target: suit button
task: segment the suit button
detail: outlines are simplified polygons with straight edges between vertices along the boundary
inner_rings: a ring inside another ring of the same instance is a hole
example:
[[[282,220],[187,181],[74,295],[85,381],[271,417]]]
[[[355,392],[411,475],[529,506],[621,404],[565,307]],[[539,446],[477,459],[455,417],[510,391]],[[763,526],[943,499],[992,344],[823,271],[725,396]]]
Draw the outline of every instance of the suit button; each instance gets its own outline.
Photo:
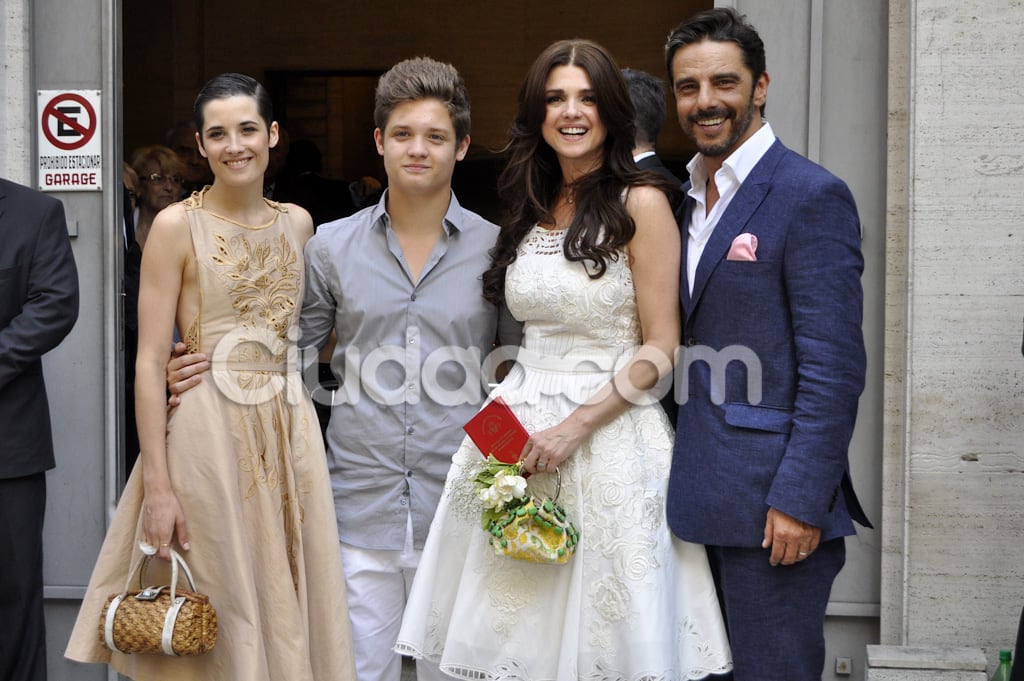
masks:
[[[696,338],[691,336],[686,339],[686,345],[689,347],[697,346],[698,342]]]

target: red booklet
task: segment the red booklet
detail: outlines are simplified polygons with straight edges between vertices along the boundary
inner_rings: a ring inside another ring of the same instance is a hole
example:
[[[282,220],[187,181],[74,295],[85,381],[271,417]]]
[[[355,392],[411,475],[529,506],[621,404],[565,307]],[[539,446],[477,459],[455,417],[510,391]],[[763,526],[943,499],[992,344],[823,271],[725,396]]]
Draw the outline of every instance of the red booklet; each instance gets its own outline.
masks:
[[[464,429],[485,457],[492,455],[500,461],[511,464],[517,462],[530,435],[504,400],[499,397],[491,401],[464,425]]]

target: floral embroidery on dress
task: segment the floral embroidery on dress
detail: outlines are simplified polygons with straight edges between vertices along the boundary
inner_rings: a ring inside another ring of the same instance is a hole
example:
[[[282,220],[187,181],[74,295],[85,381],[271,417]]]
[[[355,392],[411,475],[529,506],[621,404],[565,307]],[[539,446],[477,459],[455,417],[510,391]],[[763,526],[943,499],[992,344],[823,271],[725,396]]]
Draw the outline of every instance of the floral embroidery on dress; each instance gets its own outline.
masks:
[[[567,230],[548,230],[536,225],[519,246],[517,260],[509,271],[506,281],[506,297],[511,312],[519,319],[525,319],[538,310],[551,310],[553,319],[565,323],[571,329],[585,330],[588,335],[595,334],[594,341],[601,341],[603,346],[627,348],[638,344],[642,337],[636,307],[635,289],[631,270],[624,252],[616,259],[610,260],[603,276],[596,280],[590,279],[587,269],[563,259],[563,243]],[[552,255],[561,259],[563,265],[554,272],[546,263]],[[537,280],[544,281],[544,286],[536,286]]]
[[[182,340],[186,345],[188,353],[195,353],[200,351],[200,318],[197,316],[190,325],[187,330],[182,336]]]
[[[256,391],[273,381],[284,385],[289,379],[279,370],[262,370],[259,365],[285,365],[290,345],[289,330],[294,327],[302,283],[302,272],[298,252],[285,231],[269,233],[221,218],[209,236],[212,248],[208,254],[211,269],[222,281],[228,293],[236,322],[235,342],[230,353],[230,361],[241,365],[231,371],[231,379],[244,391]],[[286,458],[294,449],[288,439],[292,425],[280,422],[287,412],[273,408],[257,411],[258,419],[249,414],[235,429],[244,439],[237,451],[239,471],[248,476],[242,492],[243,499],[256,500],[262,488],[276,495],[277,508],[287,540],[289,565],[294,587],[300,585],[299,546],[304,513],[302,500],[308,489],[308,482],[291,479],[292,465]],[[255,366],[243,368],[247,363]]]
[[[274,240],[253,240],[243,235],[237,235],[230,238],[218,234],[214,236],[217,252],[210,257],[218,267],[221,275],[229,281],[234,306],[241,326],[249,328],[264,326],[270,329],[283,341],[288,342],[287,332],[299,293],[300,275],[296,269],[297,253],[283,233]]]
[[[502,570],[490,570],[487,585],[490,605],[494,611],[493,630],[500,636],[510,636],[518,626],[518,615],[523,608],[533,604],[535,600],[535,586],[527,577],[525,570],[508,559],[494,554],[492,550],[485,560],[484,565],[492,564],[497,561],[502,563]]]

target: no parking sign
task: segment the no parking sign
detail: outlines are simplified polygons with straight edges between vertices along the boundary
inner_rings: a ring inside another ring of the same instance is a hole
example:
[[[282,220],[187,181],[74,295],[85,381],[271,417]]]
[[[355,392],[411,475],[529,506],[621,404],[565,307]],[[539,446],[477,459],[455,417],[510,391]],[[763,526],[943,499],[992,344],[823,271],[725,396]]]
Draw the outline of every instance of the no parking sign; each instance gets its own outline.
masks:
[[[101,189],[101,165],[100,104],[100,91],[39,90],[38,94],[39,128],[38,145],[39,163],[38,167],[39,189],[46,191],[88,191]]]

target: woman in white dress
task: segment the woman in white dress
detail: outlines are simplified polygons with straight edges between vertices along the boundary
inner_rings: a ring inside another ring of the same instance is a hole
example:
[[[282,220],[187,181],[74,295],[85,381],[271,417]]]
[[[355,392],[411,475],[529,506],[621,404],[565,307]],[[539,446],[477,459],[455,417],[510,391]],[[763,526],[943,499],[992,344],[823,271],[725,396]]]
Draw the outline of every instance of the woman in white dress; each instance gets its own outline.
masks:
[[[468,438],[456,453],[415,579],[396,648],[401,653],[437,662],[446,674],[466,679],[589,679],[615,681],[697,679],[731,669],[729,648],[704,548],[675,539],[666,525],[664,507],[673,440],[671,427],[656,398],[679,340],[680,236],[666,195],[676,191],[657,176],[637,170],[632,160],[633,108],[617,65],[605,49],[584,39],[553,43],[536,59],[521,88],[500,188],[513,213],[499,236],[484,283],[485,297],[504,305],[525,325],[517,363],[491,397],[502,396],[531,434],[521,456],[531,495],[554,495],[557,469],[561,480],[559,501],[579,531],[579,547],[566,565],[538,564],[497,555],[480,525],[481,502],[475,497],[473,480],[483,455]]]

